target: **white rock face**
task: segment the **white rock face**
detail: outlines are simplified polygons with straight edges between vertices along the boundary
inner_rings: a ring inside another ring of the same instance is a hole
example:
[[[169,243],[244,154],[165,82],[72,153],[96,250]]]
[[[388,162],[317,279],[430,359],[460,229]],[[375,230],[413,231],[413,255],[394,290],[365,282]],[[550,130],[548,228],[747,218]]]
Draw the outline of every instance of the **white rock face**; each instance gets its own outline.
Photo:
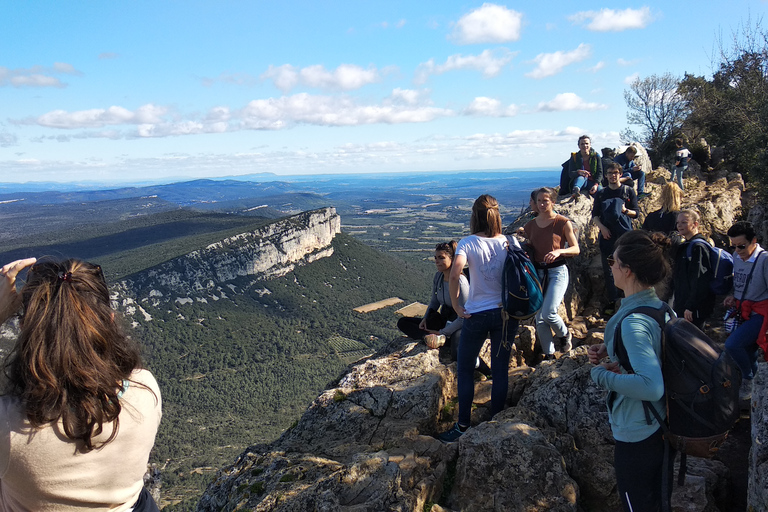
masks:
[[[333,254],[333,249],[330,245],[336,234],[340,233],[341,221],[334,208],[326,208],[298,214],[275,222],[257,230],[235,235],[183,256],[168,261],[124,280],[115,286],[119,297],[132,297],[138,302],[151,297],[153,303],[157,301],[183,301],[228,298],[221,288],[229,281],[242,276],[254,276],[261,280],[278,277],[287,274],[297,266],[309,263]],[[123,305],[129,305],[133,300],[124,298]],[[234,293],[235,287],[228,287]]]

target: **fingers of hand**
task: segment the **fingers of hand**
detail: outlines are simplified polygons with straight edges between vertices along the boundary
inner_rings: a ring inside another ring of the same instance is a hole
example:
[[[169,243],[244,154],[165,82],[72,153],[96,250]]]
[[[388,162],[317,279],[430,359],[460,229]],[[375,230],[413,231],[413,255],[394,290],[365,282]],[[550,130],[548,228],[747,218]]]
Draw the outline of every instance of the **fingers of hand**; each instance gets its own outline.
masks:
[[[10,280],[13,281],[21,270],[32,265],[36,262],[36,258],[26,258],[28,259],[17,260],[13,262],[7,264],[0,268],[0,274]]]

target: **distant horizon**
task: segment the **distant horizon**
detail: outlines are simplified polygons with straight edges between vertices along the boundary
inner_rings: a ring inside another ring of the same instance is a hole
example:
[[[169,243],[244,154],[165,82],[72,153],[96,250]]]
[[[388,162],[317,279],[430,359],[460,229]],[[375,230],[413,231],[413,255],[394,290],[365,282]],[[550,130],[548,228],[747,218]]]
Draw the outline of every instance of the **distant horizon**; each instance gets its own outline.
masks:
[[[68,181],[52,181],[0,182],[0,195],[11,193],[35,192],[106,190],[126,188],[139,188],[168,185],[198,181],[251,181],[255,182],[266,181],[291,181],[291,178],[306,178],[299,181],[310,181],[327,177],[381,176],[404,175],[443,175],[473,173],[505,173],[528,172],[559,172],[559,169],[552,169],[548,167],[526,167],[520,168],[479,169],[419,171],[356,172],[279,174],[268,172],[225,176],[164,178],[156,180],[118,180],[104,181],[90,180]],[[259,180],[255,178],[269,178]]]

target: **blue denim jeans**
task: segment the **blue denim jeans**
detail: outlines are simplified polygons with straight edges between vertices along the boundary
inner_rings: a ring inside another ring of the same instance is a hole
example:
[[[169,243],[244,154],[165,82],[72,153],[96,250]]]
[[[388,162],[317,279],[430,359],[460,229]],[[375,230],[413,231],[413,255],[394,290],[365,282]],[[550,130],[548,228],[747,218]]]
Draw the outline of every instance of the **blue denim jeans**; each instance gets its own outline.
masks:
[[[469,426],[471,419],[471,408],[474,396],[474,372],[477,358],[486,339],[491,338],[491,368],[492,372],[491,411],[492,416],[504,409],[508,390],[508,370],[512,344],[517,333],[518,321],[511,319],[507,322],[508,344],[506,349],[502,342],[503,324],[500,307],[471,314],[470,318],[465,318],[463,323],[457,357],[458,395],[458,404],[459,408],[458,423],[462,426]]]
[[[725,343],[725,348],[731,357],[735,360],[741,371],[743,379],[753,379],[758,367],[757,362],[758,351],[757,340],[763,321],[763,316],[758,314],[752,314],[749,319],[740,325],[735,331],[730,334]]]
[[[673,165],[671,172],[671,181],[676,181],[681,190],[684,190],[683,183],[683,173],[687,170],[688,166],[678,167]]]
[[[637,193],[641,194],[645,192],[645,185],[646,177],[645,172],[640,169],[636,166],[631,166],[623,172],[622,177],[627,177],[638,182]]]
[[[556,337],[564,337],[567,333],[567,327],[562,319],[558,314],[558,309],[564,298],[569,282],[569,273],[566,264],[552,268],[539,270],[539,277],[543,279],[545,272],[547,276],[547,285],[544,295],[542,306],[535,316],[535,322],[536,330],[542,350],[545,355],[553,354],[555,350],[553,332]]]
[[[584,193],[588,194],[591,188],[596,182],[590,179],[590,180],[583,176],[577,176],[573,181],[572,188],[579,188]],[[603,188],[598,184],[597,191]]]

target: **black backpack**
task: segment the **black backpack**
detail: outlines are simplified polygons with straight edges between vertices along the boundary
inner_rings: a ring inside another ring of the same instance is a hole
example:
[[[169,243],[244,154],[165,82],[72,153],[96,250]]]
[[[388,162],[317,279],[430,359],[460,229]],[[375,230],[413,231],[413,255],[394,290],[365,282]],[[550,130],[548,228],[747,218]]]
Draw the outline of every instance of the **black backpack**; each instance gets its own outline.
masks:
[[[667,442],[682,454],[678,485],[684,484],[686,455],[708,458],[714,456],[727,437],[728,432],[740,417],[739,392],[742,377],[739,368],[730,355],[723,351],[704,333],[686,319],[676,318],[668,304],[664,303],[661,308],[646,306],[632,309],[622,319],[633,313],[643,314],[655,319],[662,331],[662,365],[667,413],[666,423],[650,402],[643,401],[647,422],[651,423],[650,412],[660,424]],[[614,336],[614,353],[622,367],[629,373],[634,373],[621,338],[621,322],[618,323]],[[666,313],[672,318],[665,322]]]

